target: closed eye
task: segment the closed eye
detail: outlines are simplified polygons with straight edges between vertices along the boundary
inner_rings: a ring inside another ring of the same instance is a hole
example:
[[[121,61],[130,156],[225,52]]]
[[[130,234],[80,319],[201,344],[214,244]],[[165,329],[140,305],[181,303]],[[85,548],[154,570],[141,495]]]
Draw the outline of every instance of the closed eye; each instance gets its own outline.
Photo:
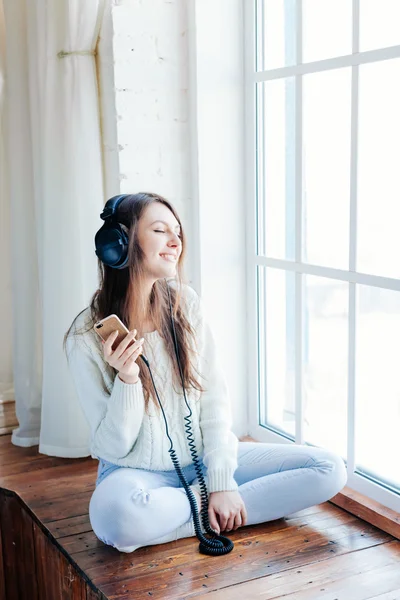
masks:
[[[158,232],[165,233],[165,231],[159,230],[155,230],[153,231]],[[181,240],[182,239],[182,235],[180,234],[178,234],[178,236]]]

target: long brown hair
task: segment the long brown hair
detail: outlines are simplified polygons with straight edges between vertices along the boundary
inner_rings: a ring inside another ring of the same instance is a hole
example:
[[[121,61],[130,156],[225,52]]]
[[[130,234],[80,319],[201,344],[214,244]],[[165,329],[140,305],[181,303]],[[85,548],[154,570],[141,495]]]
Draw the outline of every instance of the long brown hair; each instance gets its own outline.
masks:
[[[154,202],[161,202],[171,211],[181,226],[182,251],[176,266],[176,287],[169,286],[176,335],[185,391],[189,391],[192,386],[199,391],[205,391],[192,372],[198,372],[192,364],[190,359],[195,355],[196,341],[195,332],[185,315],[181,303],[181,289],[183,282],[182,268],[186,249],[186,239],[179,216],[173,206],[162,196],[152,193],[139,193],[126,196],[117,209],[119,223],[125,227],[129,238],[128,249],[128,267],[120,270],[107,266],[98,258],[99,289],[93,295],[89,305],[91,320],[88,324],[88,328],[73,331],[74,335],[82,334],[90,330],[97,321],[111,314],[116,314],[129,329],[137,328],[136,338],[142,337],[141,322],[151,321],[163,339],[172,362],[173,378],[177,393],[183,388],[175,353],[167,287],[164,279],[158,280],[153,284],[149,299],[145,297],[143,284],[146,276],[143,264],[144,254],[139,244],[137,234],[139,221],[146,208]],[[139,360],[140,371],[139,376],[143,386],[146,411],[151,397],[157,408],[159,407],[147,366]],[[81,311],[65,334],[63,346],[65,351],[67,339]]]

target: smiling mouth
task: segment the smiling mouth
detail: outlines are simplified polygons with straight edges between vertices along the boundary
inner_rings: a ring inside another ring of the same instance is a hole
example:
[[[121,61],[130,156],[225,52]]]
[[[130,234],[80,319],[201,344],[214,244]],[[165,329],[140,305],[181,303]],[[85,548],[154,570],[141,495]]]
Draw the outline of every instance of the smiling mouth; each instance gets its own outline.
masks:
[[[168,262],[175,263],[176,263],[177,259],[177,257],[170,255],[161,255],[160,253],[161,258],[162,258]]]

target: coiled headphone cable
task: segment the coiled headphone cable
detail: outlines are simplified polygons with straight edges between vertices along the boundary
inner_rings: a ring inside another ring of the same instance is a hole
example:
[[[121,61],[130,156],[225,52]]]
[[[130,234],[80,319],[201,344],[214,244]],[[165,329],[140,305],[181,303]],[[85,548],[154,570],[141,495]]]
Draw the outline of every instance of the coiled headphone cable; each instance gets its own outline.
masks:
[[[170,441],[170,447],[168,451],[175,469],[187,495],[191,508],[194,526],[196,535],[200,542],[199,547],[199,552],[208,555],[223,555],[232,551],[234,547],[233,543],[229,538],[217,534],[210,526],[208,514],[208,491],[205,483],[201,465],[198,458],[190,422],[192,412],[187,400],[185,391],[182,371],[178,354],[178,349],[174,321],[172,315],[172,308],[170,294],[169,285],[167,284],[175,351],[179,368],[185,402],[189,410],[189,414],[184,417],[186,434],[189,448],[201,490],[201,515],[203,527],[206,533],[213,537],[210,539],[205,537],[201,529],[196,500],[180,465],[174,449],[172,440],[169,434],[167,422],[163,407],[160,401],[148,360],[145,356],[139,355],[148,368],[156,395],[164,418],[167,436]]]

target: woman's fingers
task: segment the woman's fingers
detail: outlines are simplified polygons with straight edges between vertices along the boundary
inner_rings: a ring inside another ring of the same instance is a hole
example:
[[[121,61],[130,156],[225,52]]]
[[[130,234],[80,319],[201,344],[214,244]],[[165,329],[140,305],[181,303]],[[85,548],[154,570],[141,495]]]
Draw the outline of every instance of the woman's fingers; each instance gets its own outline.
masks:
[[[128,349],[123,353],[119,359],[114,359],[113,355],[111,358],[112,362],[112,366],[118,370],[122,369],[127,365],[131,365],[133,361],[137,359],[140,350],[143,344],[140,344]]]
[[[228,516],[219,515],[219,520],[221,527],[221,531],[230,531],[238,529],[238,528],[247,524],[247,513],[244,503],[242,506],[235,514]]]
[[[220,526],[221,531],[224,531],[226,528],[227,523],[229,519],[229,517],[230,516],[219,513],[221,514],[218,515]]]
[[[119,344],[115,350],[114,353],[116,359],[119,360],[128,346],[133,341],[136,334],[136,330],[133,330],[128,333],[125,337]],[[138,347],[138,341],[135,341],[132,347]]]
[[[229,517],[226,524],[226,527],[223,527],[221,522],[221,531],[227,531],[227,532],[238,529],[240,527],[246,525],[247,519],[246,508],[240,510],[234,515]]]
[[[242,521],[241,512],[238,512],[236,515],[233,525],[232,529],[235,530],[242,526]]]
[[[133,330],[122,340],[115,350],[111,349],[113,344],[118,335],[118,331],[112,332],[105,342],[104,345],[104,355],[107,360],[113,367],[118,369],[122,367],[133,354],[135,352],[142,347],[144,338],[133,343],[134,337],[136,330]],[[132,344],[130,347],[129,344]]]
[[[108,337],[104,344],[104,353],[106,357],[110,356],[112,352],[112,345],[116,338],[118,333],[117,331],[113,331]]]
[[[213,508],[210,507],[208,513],[210,527],[219,534],[220,532],[220,527],[217,518],[216,514]]]
[[[143,349],[141,344],[140,346],[135,349],[131,350],[131,349],[125,351],[123,358],[127,355],[127,357],[122,365],[125,366],[134,362],[141,353]]]
[[[242,526],[245,526],[247,523],[247,511],[245,507],[244,502],[241,510],[241,514]]]
[[[238,516],[239,515],[240,517],[240,513],[237,513],[230,516],[227,522],[226,529],[226,531],[230,531],[234,529],[235,527],[235,523]]]

